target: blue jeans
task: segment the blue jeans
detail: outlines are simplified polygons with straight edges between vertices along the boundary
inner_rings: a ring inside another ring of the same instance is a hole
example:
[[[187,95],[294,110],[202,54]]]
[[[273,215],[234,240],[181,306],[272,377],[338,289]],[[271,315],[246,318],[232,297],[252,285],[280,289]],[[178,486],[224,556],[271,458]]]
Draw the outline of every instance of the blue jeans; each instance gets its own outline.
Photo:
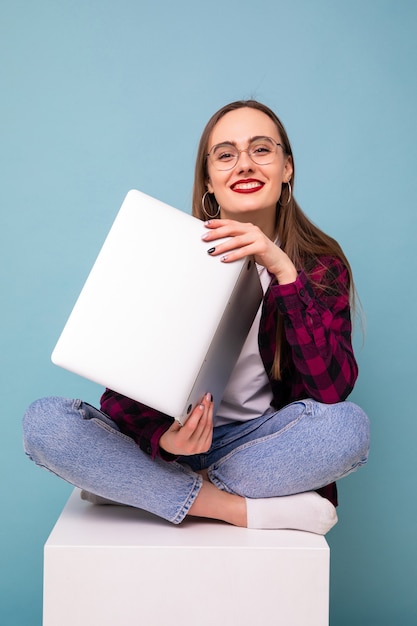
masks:
[[[212,446],[207,453],[183,457],[172,463],[157,458],[153,460],[129,437],[122,433],[104,413],[82,401],[54,397],[37,400],[28,409],[24,417],[24,443],[26,454],[36,463],[78,487],[114,501],[149,511],[174,523],[181,523],[201,489],[202,477],[196,471],[207,468],[211,481],[220,489],[251,498],[261,498],[287,495],[317,489],[343,477],[367,462],[369,443],[369,424],[367,416],[357,405],[347,402],[329,405],[310,400],[297,401],[276,412],[267,414],[247,422],[236,422],[215,428]]]

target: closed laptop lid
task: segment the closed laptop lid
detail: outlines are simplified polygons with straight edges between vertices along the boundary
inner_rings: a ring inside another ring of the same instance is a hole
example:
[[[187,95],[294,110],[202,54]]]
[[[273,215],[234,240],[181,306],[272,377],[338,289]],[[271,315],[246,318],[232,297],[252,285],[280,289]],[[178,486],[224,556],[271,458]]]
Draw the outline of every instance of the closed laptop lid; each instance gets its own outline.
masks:
[[[205,244],[201,238],[205,231],[203,222],[137,190],[132,190],[127,195],[121,207],[53,352],[53,363],[183,421],[205,392],[216,393],[219,401],[262,298],[262,291],[254,262],[249,258],[229,264],[222,263],[219,257],[211,257],[206,251],[212,244]]]

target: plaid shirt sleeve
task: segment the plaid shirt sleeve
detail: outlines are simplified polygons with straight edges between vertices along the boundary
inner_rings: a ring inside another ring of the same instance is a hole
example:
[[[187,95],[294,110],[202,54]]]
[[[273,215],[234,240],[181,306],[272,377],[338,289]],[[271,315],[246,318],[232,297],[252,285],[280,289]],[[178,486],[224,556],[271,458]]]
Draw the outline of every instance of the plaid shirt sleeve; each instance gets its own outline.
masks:
[[[267,372],[271,372],[276,346],[276,327],[278,314],[282,315],[284,322],[286,342],[283,348],[283,366],[282,379],[278,381],[269,377],[274,396],[273,405],[278,409],[295,400],[309,397],[324,403],[334,403],[345,400],[352,390],[358,374],[358,370],[351,343],[351,328],[348,273],[341,261],[332,257],[321,257],[310,274],[310,280],[302,270],[293,284],[279,285],[273,281],[264,298],[259,337],[260,353]],[[338,502],[336,483],[332,483],[316,490],[336,506]]]
[[[173,422],[173,418],[159,412],[140,403],[126,397],[107,388],[101,398],[100,402],[101,410],[111,418],[124,434],[128,435],[138,444],[141,449],[153,458],[159,457],[167,461],[175,460],[177,457],[163,450],[159,446],[159,440],[165,431],[170,427]]]
[[[310,280],[302,270],[294,283],[284,285],[272,284],[269,296],[275,303],[275,311],[270,311],[276,320],[276,308],[283,317],[286,337],[289,347],[292,374],[290,384],[290,400],[305,397],[309,397],[324,403],[334,403],[345,400],[352,390],[358,374],[358,370],[351,343],[351,328],[348,275],[346,268],[338,259],[331,257],[321,257],[310,274]]]

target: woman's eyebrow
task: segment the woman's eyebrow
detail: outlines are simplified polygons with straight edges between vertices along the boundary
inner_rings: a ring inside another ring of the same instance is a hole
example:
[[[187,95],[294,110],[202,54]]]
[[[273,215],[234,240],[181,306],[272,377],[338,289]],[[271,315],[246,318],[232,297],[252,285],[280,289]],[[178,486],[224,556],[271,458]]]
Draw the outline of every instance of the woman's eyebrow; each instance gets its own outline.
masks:
[[[217,147],[223,145],[232,145],[236,147],[237,146],[236,142],[230,140],[227,140],[219,142],[215,144],[214,143],[212,147]]]
[[[257,135],[249,138],[247,142],[249,144],[253,141],[269,138],[267,139],[273,139],[273,141],[277,141],[276,140],[265,135]],[[237,142],[236,142],[232,140],[227,140],[216,143],[212,146],[215,147],[223,145],[232,145],[236,147],[237,147]]]

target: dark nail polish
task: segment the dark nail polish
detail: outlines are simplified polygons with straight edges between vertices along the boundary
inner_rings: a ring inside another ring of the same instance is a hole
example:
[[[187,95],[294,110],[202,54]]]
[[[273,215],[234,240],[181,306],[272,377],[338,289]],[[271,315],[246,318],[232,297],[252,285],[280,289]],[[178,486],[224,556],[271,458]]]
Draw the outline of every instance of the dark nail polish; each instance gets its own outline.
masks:
[[[215,250],[215,247],[213,247],[207,250],[208,254],[212,254]]]

